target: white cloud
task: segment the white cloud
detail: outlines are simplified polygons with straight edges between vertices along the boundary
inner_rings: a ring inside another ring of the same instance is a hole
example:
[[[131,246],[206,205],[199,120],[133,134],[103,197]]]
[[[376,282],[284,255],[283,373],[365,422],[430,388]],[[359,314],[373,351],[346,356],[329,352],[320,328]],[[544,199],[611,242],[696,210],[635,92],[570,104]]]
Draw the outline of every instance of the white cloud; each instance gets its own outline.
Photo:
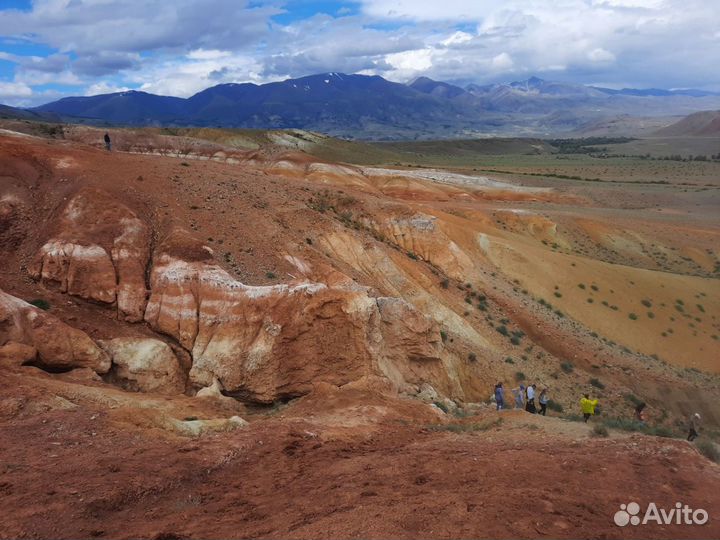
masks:
[[[18,102],[23,98],[27,98],[31,97],[33,93],[31,87],[22,83],[0,81],[0,102],[9,104]]]
[[[508,70],[512,68],[514,64],[512,59],[510,55],[505,52],[503,52],[492,58],[492,67],[499,71],[503,71]]]

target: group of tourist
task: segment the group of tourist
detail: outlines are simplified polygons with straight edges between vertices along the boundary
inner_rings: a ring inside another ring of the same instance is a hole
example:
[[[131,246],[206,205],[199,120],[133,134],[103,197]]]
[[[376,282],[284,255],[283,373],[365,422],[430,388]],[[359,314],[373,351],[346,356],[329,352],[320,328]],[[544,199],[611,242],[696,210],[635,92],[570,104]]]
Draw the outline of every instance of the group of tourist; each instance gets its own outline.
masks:
[[[537,388],[537,384],[531,384],[527,386],[522,384],[511,390],[514,397],[514,409],[522,409],[533,414],[540,414],[545,416],[549,400],[547,388],[543,388],[538,396],[539,410],[535,407],[535,399]],[[598,413],[598,399],[591,399],[589,394],[585,393],[580,400],[580,407],[585,424],[594,415]],[[502,382],[498,382],[494,389],[494,400],[498,411],[509,408],[505,406],[505,390]],[[688,428],[689,428],[688,441],[693,441],[699,434],[701,418],[700,414],[694,413],[690,418]],[[646,405],[643,401],[635,406],[635,420],[645,426],[645,411]]]
[[[527,387],[521,383],[518,388],[513,388],[511,391],[514,397],[514,408],[519,409],[524,409],[528,412],[545,416],[549,400],[547,388],[543,388],[540,392],[538,397],[539,411],[536,406],[535,401],[537,390],[537,384],[529,384]],[[498,382],[495,386],[494,393],[494,399],[496,403],[497,410],[505,409],[505,390],[502,382]]]

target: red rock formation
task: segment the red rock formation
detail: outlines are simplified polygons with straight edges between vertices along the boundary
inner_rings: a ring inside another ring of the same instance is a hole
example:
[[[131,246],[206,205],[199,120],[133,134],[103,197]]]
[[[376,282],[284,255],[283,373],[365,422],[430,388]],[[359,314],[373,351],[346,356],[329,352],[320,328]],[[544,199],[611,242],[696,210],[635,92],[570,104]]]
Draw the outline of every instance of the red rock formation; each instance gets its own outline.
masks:
[[[145,271],[149,257],[149,234],[147,226],[128,208],[107,193],[96,189],[83,189],[71,199],[57,221],[55,235],[42,246],[30,270],[32,276],[43,281],[58,283],[62,291],[80,297],[110,304],[117,303],[119,316],[131,322],[142,321],[146,300]]]
[[[6,345],[10,342],[27,345],[35,348],[38,356],[37,361],[40,366],[52,369],[68,369],[88,367],[99,373],[106,373],[110,367],[110,359],[86,334],[65,324],[50,314],[0,290],[0,345]]]
[[[161,245],[155,258],[151,278],[151,294],[145,317],[153,328],[176,338],[194,357],[189,381],[197,386],[209,386],[217,377],[226,392],[256,400],[268,402],[283,396],[306,394],[316,382],[324,382],[339,385],[382,371],[379,361],[390,361],[397,357],[437,358],[441,346],[437,327],[403,302],[403,316],[413,312],[411,317],[402,322],[396,321],[398,309],[391,307],[392,302],[370,297],[366,289],[359,287],[331,287],[317,283],[300,283],[258,287],[248,286],[237,281],[210,260],[210,249],[191,239],[184,231],[176,230]],[[390,318],[383,325],[383,312]],[[186,261],[177,257],[184,253]],[[384,329],[389,337],[385,342]],[[380,310],[378,302],[386,306]]]

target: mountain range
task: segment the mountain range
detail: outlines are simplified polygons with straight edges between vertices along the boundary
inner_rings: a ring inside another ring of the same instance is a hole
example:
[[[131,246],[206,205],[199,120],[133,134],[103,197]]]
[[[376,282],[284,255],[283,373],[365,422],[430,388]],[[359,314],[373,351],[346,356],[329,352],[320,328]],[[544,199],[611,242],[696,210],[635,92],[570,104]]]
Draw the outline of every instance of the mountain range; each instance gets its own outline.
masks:
[[[68,97],[28,110],[23,114],[52,115],[71,122],[136,126],[181,126],[243,128],[301,128],[348,138],[375,139],[415,139],[496,135],[546,135],[568,133],[588,123],[628,114],[640,116],[680,116],[703,110],[720,108],[720,93],[697,90],[624,89],[620,90],[548,81],[535,77],[506,84],[460,86],[421,77],[408,84],[394,83],[379,76],[353,75],[332,72],[265,84],[221,84],[204,90],[188,98],[160,96],[140,91],[129,91],[86,97]]]

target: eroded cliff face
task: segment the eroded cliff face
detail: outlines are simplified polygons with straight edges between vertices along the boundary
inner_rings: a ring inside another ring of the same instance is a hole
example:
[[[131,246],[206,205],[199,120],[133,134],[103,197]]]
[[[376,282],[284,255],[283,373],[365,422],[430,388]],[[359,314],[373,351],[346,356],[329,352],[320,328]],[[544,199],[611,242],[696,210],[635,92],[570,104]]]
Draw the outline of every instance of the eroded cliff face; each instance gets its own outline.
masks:
[[[64,323],[53,316],[19,299],[0,290],[0,342],[3,346],[4,354],[9,362],[15,361],[33,363],[46,369],[62,371],[78,368],[90,368],[99,373],[104,373],[109,370],[111,362],[108,356],[87,334]]]
[[[57,284],[63,292],[98,302],[116,305],[120,317],[130,322],[142,321],[146,300],[145,271],[149,258],[149,228],[134,212],[107,193],[100,190],[87,188],[82,190],[69,201],[55,223],[55,234],[44,243],[30,268],[31,275],[36,279]]]
[[[118,318],[131,322],[145,321],[153,331],[170,337],[189,353],[193,361],[187,376],[190,390],[219,384],[226,394],[260,402],[303,395],[319,382],[341,385],[372,375],[385,375],[399,388],[405,384],[438,380],[448,383],[441,357],[443,348],[438,324],[399,298],[376,298],[369,289],[334,271],[327,283],[302,279],[271,286],[251,286],[241,283],[214,262],[214,252],[185,228],[171,228],[154,248],[148,286],[144,280],[150,252],[150,228],[129,208],[98,189],[83,189],[70,199],[57,220],[52,237],[42,245],[29,272],[41,282],[57,284],[63,292],[89,300],[117,306]],[[171,350],[164,361],[147,357],[154,350],[168,352],[160,341],[155,349],[145,342],[129,342],[122,336],[113,336],[98,351],[104,362],[102,371],[107,371],[112,358],[112,378],[132,389],[171,393],[184,391],[184,377]],[[143,359],[129,358],[143,354]]]
[[[383,366],[392,360],[437,361],[442,347],[438,325],[398,299],[373,298],[366,288],[356,286],[329,286],[323,283],[301,282],[271,286],[248,286],[236,280],[209,259],[188,261],[175,256],[183,252],[209,255],[209,249],[198,243],[193,246],[187,232],[175,229],[156,251],[151,278],[151,294],[145,316],[146,321],[157,331],[174,337],[194,357],[189,381],[196,386],[208,386],[217,378],[226,392],[260,401],[267,401],[307,393],[315,383],[323,382],[340,385],[383,371]]]

